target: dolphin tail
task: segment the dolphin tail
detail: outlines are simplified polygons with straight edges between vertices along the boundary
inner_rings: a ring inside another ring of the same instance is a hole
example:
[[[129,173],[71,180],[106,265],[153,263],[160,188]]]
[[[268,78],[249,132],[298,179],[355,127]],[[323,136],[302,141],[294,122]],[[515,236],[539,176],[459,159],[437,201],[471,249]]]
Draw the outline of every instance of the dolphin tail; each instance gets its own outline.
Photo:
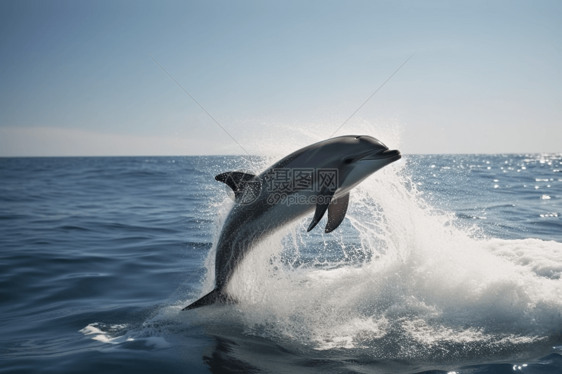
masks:
[[[189,310],[201,307],[212,304],[218,302],[223,302],[227,299],[225,297],[219,289],[215,289],[191,304],[182,309],[182,311]]]

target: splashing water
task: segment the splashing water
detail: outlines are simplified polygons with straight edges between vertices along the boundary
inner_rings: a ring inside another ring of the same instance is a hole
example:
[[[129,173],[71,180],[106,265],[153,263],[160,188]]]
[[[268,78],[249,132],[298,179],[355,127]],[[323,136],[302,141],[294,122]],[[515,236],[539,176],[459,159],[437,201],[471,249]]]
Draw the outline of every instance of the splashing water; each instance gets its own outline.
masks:
[[[562,301],[562,244],[534,239],[506,240],[485,238],[477,228],[458,224],[453,214],[437,210],[427,203],[411,181],[405,163],[397,163],[384,168],[351,192],[351,201],[346,222],[334,233],[306,232],[304,228],[310,217],[271,236],[248,255],[233,278],[228,290],[241,302],[236,305],[197,312],[207,321],[221,321],[225,324],[240,323],[246,334],[290,341],[319,350],[339,348],[367,350],[371,356],[383,358],[405,358],[467,356],[522,348],[538,342],[546,345],[560,333]],[[211,290],[214,279],[214,250],[206,261],[207,275],[203,290]],[[267,157],[253,167],[261,170],[273,160]],[[218,222],[225,218],[229,207],[225,202]],[[393,145],[393,139],[380,138]]]
[[[124,333],[104,334],[99,325],[87,327],[83,332],[112,343],[140,341],[159,347],[170,344],[162,335],[162,329],[175,333],[202,329],[214,336],[247,336],[266,339],[293,349],[317,352],[339,350],[370,359],[407,359],[413,362],[481,362],[487,357],[493,360],[518,357],[535,357],[531,351],[547,351],[553,345],[559,345],[562,328],[562,243],[535,239],[507,240],[487,237],[479,227],[461,222],[455,214],[435,208],[412,180],[412,168],[406,159],[390,165],[374,174],[352,191],[347,218],[338,229],[328,235],[317,229],[306,233],[309,217],[293,224],[267,238],[248,254],[232,278],[228,290],[240,303],[233,305],[213,305],[186,313],[179,310],[199,297],[194,295],[158,310],[139,328]],[[293,144],[297,127],[283,141],[281,136],[260,149],[262,157],[238,159],[238,169],[259,172],[290,152],[318,140],[316,130],[310,126],[299,139],[304,144]],[[205,261],[206,275],[203,280],[200,297],[213,289],[215,249],[222,225],[232,206],[232,201],[225,195],[209,203],[216,212],[214,243]],[[399,132],[394,127],[375,131],[365,122],[349,134],[372,134],[393,149],[399,148]]]

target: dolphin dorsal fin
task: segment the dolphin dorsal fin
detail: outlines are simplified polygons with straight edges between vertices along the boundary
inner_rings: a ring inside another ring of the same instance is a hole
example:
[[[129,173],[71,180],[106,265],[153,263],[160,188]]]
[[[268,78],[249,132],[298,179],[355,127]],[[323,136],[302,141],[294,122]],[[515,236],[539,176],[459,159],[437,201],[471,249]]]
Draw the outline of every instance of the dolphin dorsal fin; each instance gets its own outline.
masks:
[[[325,228],[325,233],[329,233],[336,229],[343,221],[345,217],[349,202],[349,192],[346,194],[336,199],[332,200],[328,208],[328,220],[327,224]]]
[[[228,185],[235,193],[241,191],[245,186],[247,181],[254,179],[256,176],[249,173],[239,172],[233,171],[235,172],[226,172],[215,176],[215,180],[222,182]]]

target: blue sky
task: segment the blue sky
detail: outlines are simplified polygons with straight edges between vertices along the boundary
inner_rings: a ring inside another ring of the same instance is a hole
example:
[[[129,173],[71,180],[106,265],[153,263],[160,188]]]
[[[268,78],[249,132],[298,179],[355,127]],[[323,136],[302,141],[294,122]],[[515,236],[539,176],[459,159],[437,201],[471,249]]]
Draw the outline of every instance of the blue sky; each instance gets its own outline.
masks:
[[[296,148],[329,136],[415,51],[412,58],[337,134],[367,132],[385,142],[384,134],[398,133],[402,153],[461,153],[562,152],[562,1],[280,1],[145,2],[131,1],[0,1],[0,6],[0,156],[224,154],[238,154],[243,152],[147,55],[151,55],[251,153],[257,153],[277,142]]]

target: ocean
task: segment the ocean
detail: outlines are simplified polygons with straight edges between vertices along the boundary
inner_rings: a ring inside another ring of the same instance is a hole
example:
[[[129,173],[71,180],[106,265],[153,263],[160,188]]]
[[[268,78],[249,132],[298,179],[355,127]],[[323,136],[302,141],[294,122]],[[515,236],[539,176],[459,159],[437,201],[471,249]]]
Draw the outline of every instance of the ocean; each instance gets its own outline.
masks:
[[[212,289],[214,246],[223,221],[232,204],[224,185],[214,180],[215,175],[230,170],[263,170],[273,159],[255,156],[0,158],[0,372],[17,373],[427,373],[562,373],[562,154],[507,154],[503,155],[405,155],[403,159],[375,173],[352,192],[347,217],[338,230],[324,235],[322,221],[316,230],[305,232],[311,216],[268,238],[245,261],[231,285],[240,303],[232,305],[215,305],[188,311],[181,309]]]

